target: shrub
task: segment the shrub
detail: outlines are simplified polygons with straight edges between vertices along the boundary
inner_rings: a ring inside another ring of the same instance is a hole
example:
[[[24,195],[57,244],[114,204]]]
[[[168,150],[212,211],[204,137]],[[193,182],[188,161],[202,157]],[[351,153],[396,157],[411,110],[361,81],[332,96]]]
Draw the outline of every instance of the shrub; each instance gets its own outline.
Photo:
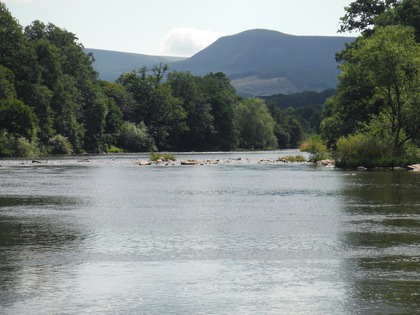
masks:
[[[338,166],[349,167],[365,166],[366,167],[384,167],[405,166],[412,163],[418,163],[420,159],[420,151],[418,147],[409,141],[396,149],[394,141],[394,136],[383,115],[379,115],[362,129],[351,135],[339,138],[337,144]]]
[[[72,146],[68,140],[68,138],[59,134],[49,139],[49,142],[52,154],[64,154],[69,155],[73,153],[73,151]]]
[[[329,156],[328,151],[326,146],[318,135],[314,135],[305,142],[301,144],[300,149],[300,151],[310,153],[310,155],[309,159],[311,162],[315,162],[329,158]]]
[[[153,150],[155,149],[153,140],[149,134],[148,135],[148,130],[144,123],[142,122],[136,125],[135,123],[125,122],[122,127],[118,138],[118,142],[119,146],[132,152],[137,152]]]
[[[123,153],[124,151],[124,150],[113,145],[108,145],[110,146],[106,147],[106,152],[109,153]]]
[[[14,156],[23,157],[31,157],[39,155],[40,152],[37,145],[35,141],[31,142],[26,139],[27,138],[20,137],[16,139],[15,146],[15,152]]]
[[[3,131],[0,135],[0,156],[7,157],[31,157],[39,155],[40,151],[37,144],[34,139],[32,142],[23,137],[15,136]]]
[[[176,159],[173,155],[158,153],[151,152],[151,155],[150,160],[153,161],[158,161],[156,160],[160,159],[168,161],[170,160],[172,161],[176,161]]]
[[[339,138],[337,144],[338,166],[351,167],[363,166],[368,167],[374,167],[374,160],[379,160],[390,154],[386,154],[387,146],[382,142],[368,134],[365,134],[360,132],[355,134]]]
[[[301,155],[290,155],[292,156],[279,157],[277,160],[277,161],[290,162],[305,162],[307,161],[306,158]]]

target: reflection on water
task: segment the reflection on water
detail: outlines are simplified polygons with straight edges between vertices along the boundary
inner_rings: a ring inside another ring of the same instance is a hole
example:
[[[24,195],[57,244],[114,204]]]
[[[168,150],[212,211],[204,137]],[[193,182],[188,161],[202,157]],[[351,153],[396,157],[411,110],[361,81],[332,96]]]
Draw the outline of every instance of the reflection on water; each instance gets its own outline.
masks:
[[[348,230],[343,234],[345,243],[356,256],[353,262],[352,282],[354,298],[358,305],[357,309],[364,313],[379,313],[414,314],[420,312],[420,198],[418,191],[420,180],[420,174],[402,171],[376,171],[358,173],[356,177],[347,182],[342,192],[346,199],[345,211],[351,214]]]
[[[82,313],[123,314],[381,314],[387,313],[414,314],[420,310],[420,197],[417,192],[420,174],[403,171],[354,172],[295,164],[210,165],[187,167],[139,167],[129,162],[129,156],[109,158],[99,157],[83,165],[67,160],[57,161],[52,165],[11,164],[0,169],[0,314],[78,314]]]

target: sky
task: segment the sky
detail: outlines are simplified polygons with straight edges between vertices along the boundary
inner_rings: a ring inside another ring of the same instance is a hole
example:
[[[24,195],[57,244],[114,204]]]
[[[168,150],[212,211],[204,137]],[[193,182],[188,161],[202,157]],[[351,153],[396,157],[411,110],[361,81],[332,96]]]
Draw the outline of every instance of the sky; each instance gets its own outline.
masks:
[[[340,18],[345,14],[344,8],[350,4],[353,0],[0,0],[5,3],[11,13],[23,27],[29,25],[36,20],[53,24],[75,34],[84,47],[134,53],[163,56],[180,56],[189,57],[206,47],[222,36],[232,35],[251,29],[267,29],[295,35],[336,36],[355,36],[359,34],[345,34],[337,33]]]

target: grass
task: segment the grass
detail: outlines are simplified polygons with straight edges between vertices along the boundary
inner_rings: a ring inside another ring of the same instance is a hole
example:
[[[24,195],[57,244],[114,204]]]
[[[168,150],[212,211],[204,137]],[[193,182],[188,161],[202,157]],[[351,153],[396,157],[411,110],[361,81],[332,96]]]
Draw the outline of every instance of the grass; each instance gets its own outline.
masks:
[[[110,145],[110,146],[106,148],[106,152],[109,153],[123,153],[124,151],[124,150],[113,145]]]
[[[290,156],[280,157],[276,160],[278,161],[287,162],[307,162],[307,159],[301,155],[292,155]]]
[[[151,152],[151,155],[150,160],[153,161],[158,161],[156,160],[160,159],[164,161],[168,161],[170,160],[172,161],[176,161],[176,158],[172,155],[168,154],[160,153]]]

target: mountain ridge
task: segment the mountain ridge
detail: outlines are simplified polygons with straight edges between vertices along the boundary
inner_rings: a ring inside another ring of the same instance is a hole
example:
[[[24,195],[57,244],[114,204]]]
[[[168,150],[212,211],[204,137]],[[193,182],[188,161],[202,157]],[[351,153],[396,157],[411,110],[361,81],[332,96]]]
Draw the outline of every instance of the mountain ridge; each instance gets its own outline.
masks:
[[[138,69],[144,66],[151,67],[160,63],[172,63],[172,62],[186,59],[187,57],[158,56],[152,55],[133,53],[99,49],[91,48],[86,48],[83,50],[87,53],[92,53],[95,61],[93,64],[95,70],[99,73],[99,77],[104,80],[115,81],[123,72],[129,72],[134,69]]]
[[[104,53],[98,57],[94,51],[94,56],[98,64],[94,65],[102,78],[111,73],[130,71],[134,68],[148,67],[161,63],[167,63],[171,70],[188,71],[195,75],[203,75],[213,72],[224,72],[231,80],[239,95],[247,97],[252,96],[265,96],[282,93],[289,94],[309,90],[320,91],[335,87],[337,83],[338,65],[335,59],[335,54],[345,48],[345,44],[353,41],[356,37],[328,36],[302,36],[287,34],[272,30],[262,29],[252,29],[233,35],[221,37],[212,44],[188,58],[176,57],[166,57],[143,55],[137,59],[132,56],[122,55],[120,61],[110,65],[103,57]],[[130,65],[135,67],[129,68],[129,58],[133,61]]]

